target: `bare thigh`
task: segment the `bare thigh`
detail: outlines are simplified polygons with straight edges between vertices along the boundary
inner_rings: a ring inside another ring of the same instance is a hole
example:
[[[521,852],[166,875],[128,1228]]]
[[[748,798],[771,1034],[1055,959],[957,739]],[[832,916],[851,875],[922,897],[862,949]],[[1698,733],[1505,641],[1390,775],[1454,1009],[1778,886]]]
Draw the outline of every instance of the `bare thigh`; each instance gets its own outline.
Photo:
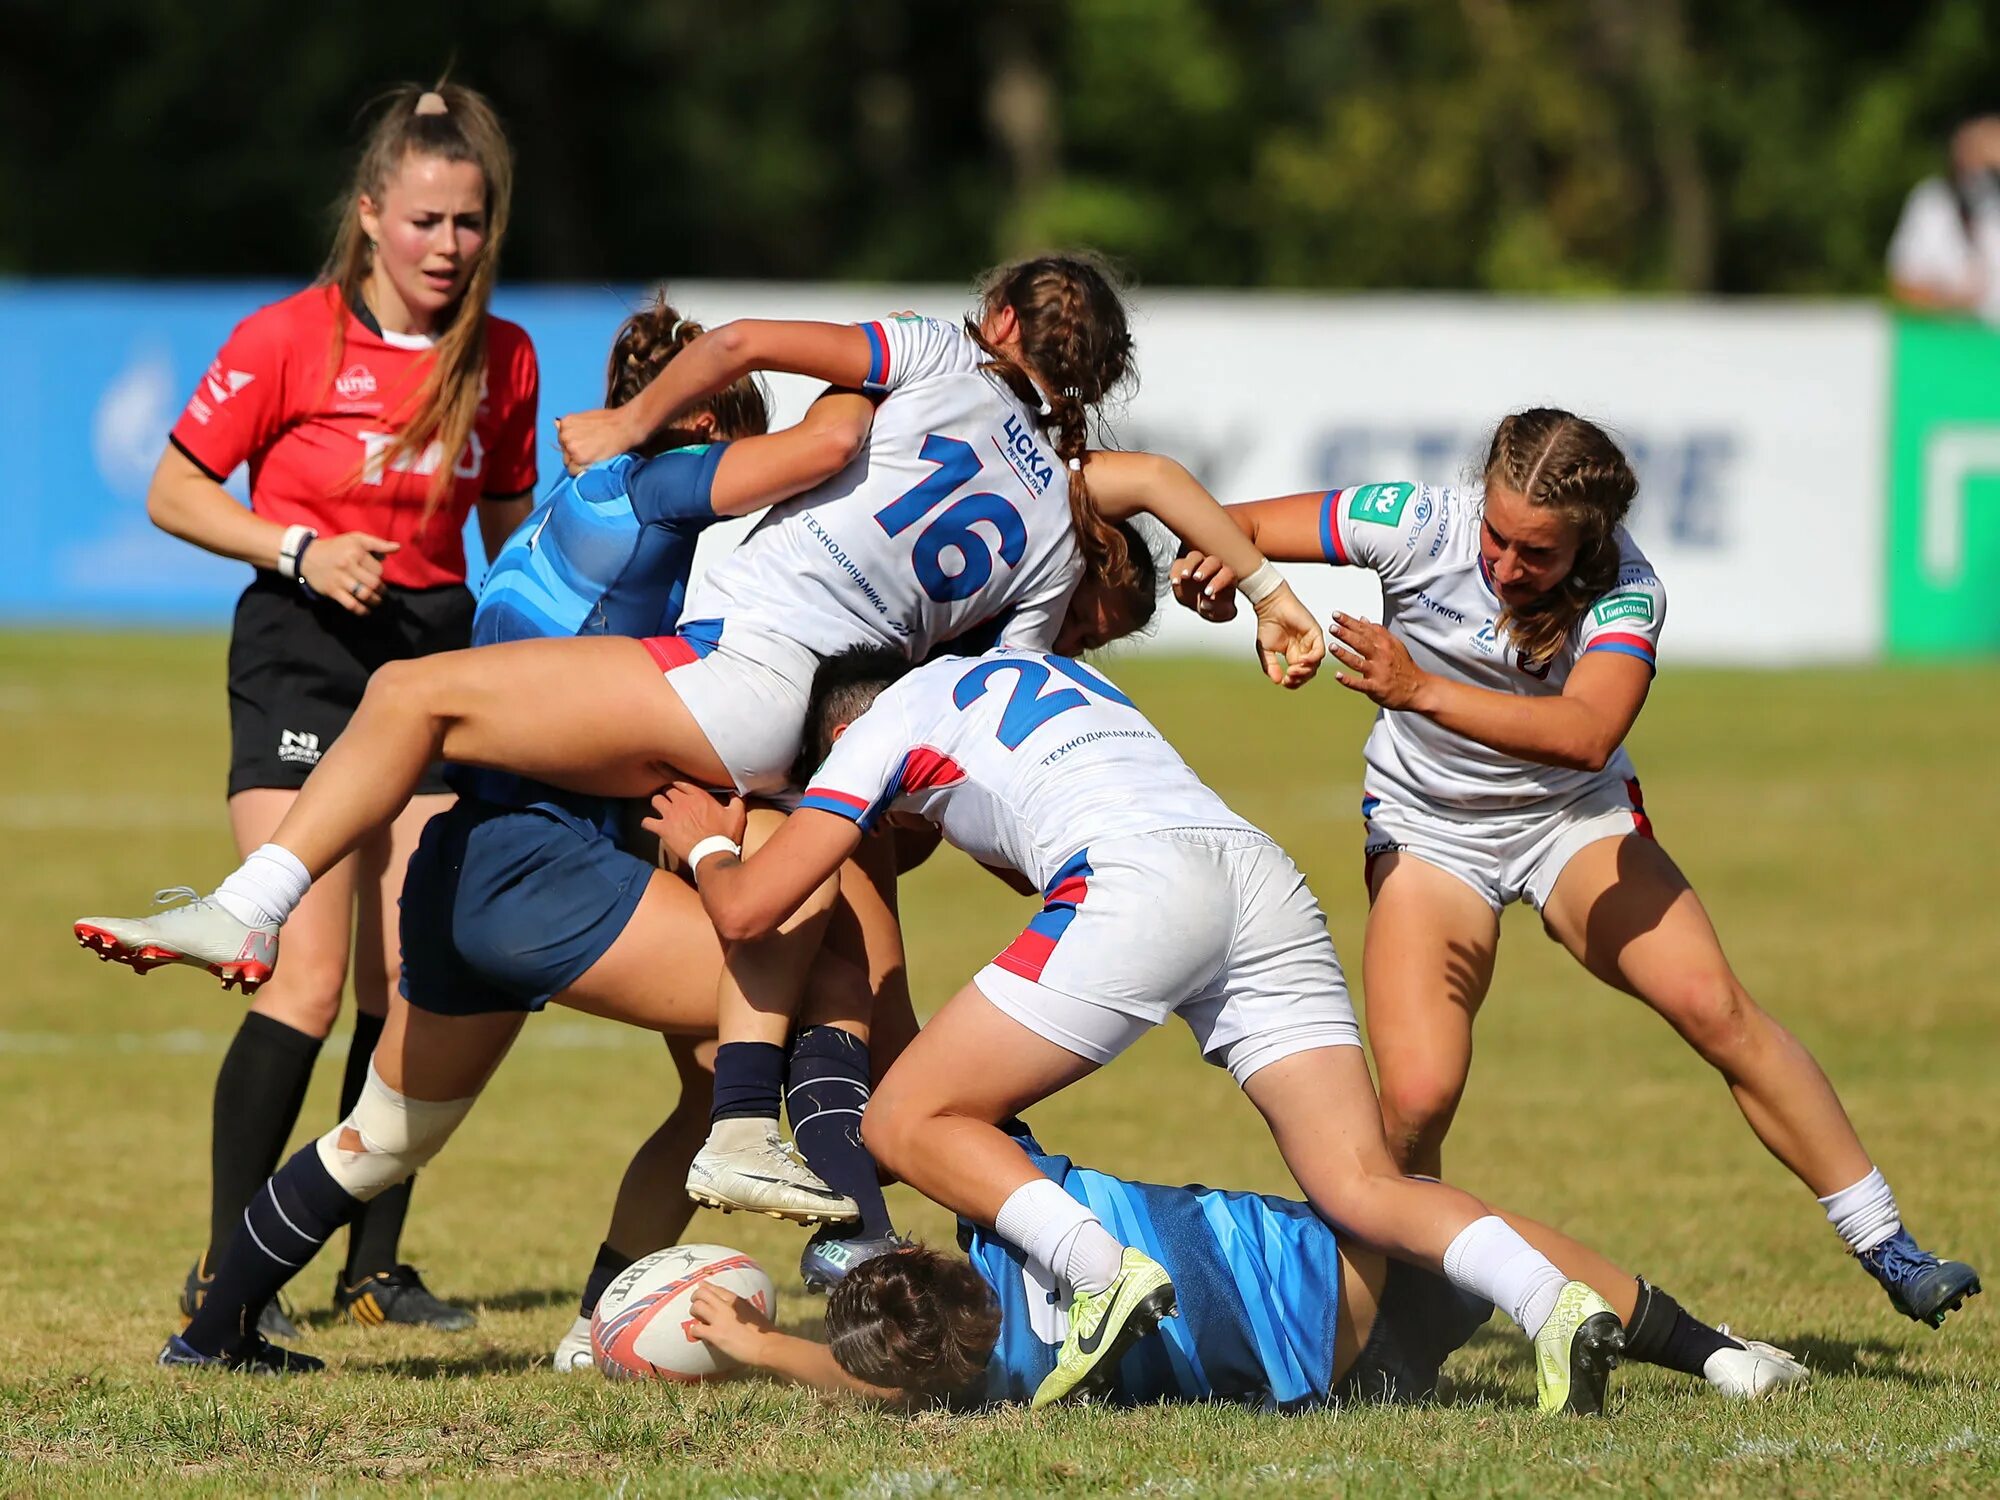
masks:
[[[434,1102],[453,1101],[477,1096],[508,1051],[526,1018],[515,1012],[468,1016],[442,1016],[410,1005],[398,1005],[390,1012],[374,1055],[374,1068],[388,1087],[412,1099]]]
[[[316,881],[285,926],[278,969],[252,998],[249,1008],[317,1039],[328,1035],[337,1019],[348,974],[357,878],[356,860],[347,857]],[[253,788],[229,797],[230,821],[239,856],[245,856],[268,841],[299,794],[291,789]]]
[[[695,891],[679,878],[655,869],[632,916],[614,943],[588,970],[552,1000],[571,1008],[660,1032],[712,1035],[716,1026],[718,984],[722,969],[721,945]]]
[[[713,749],[656,661],[638,640],[619,637],[580,637],[503,643],[429,657],[407,666],[427,670],[424,693],[432,714],[443,722],[442,754],[448,759],[516,772],[584,793],[615,796],[645,796],[676,775],[713,785],[732,784]]]
[[[1098,1065],[1044,1039],[998,1009],[973,984],[966,985],[917,1034],[876,1088],[863,1119],[864,1143],[886,1168],[942,1207],[990,1225],[1009,1194],[1038,1173],[1019,1145],[995,1127],[1014,1115],[1093,1072]]]

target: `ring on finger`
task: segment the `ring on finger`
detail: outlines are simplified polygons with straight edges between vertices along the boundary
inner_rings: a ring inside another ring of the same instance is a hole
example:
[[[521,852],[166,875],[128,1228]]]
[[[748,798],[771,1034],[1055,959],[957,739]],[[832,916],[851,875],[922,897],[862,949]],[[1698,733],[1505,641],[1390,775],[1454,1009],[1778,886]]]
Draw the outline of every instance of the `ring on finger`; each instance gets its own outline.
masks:
[[[367,589],[367,584],[361,580],[354,580],[350,586],[350,593],[357,598],[363,597]]]

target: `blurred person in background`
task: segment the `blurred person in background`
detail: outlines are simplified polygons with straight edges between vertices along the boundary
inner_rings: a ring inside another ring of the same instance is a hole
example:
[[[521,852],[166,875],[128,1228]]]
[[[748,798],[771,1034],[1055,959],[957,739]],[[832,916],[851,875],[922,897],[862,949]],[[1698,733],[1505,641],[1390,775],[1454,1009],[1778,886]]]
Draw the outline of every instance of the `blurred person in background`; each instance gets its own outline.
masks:
[[[238,853],[255,858],[359,703],[370,673],[384,662],[469,646],[474,609],[461,536],[475,504],[489,558],[530,509],[535,480],[536,355],[524,329],[488,315],[511,200],[512,152],[490,103],[470,88],[445,83],[392,90],[368,134],[323,274],[310,288],[255,311],[233,330],[176,425],[148,490],[149,516],[166,532],[257,569],[235,612],[228,666],[232,751],[227,800]],[[339,1108],[352,1109],[391,1004],[400,1005],[396,902],[420,829],[452,800],[437,765],[393,826],[370,837],[305,899],[290,929],[284,973],[269,984],[271,956],[246,952],[232,974],[255,998],[220,1067],[213,1100],[211,1237],[183,1285],[182,1314],[199,1311],[215,1257],[274,1168],[296,1123],[317,1055],[337,1016],[351,967],[358,1007]],[[398,1255],[408,1184],[379,1197],[355,1223],[334,1306],[351,1321],[464,1329],[474,1316],[435,1299]],[[223,490],[223,480],[248,463],[249,509]],[[265,1328],[284,1337],[297,1332],[274,1303]]]
[[[2000,326],[2000,114],[1988,114],[1961,123],[1951,139],[1949,175],[1926,178],[1910,192],[1887,253],[1891,293],[1899,303],[1919,309],[1965,312]]]

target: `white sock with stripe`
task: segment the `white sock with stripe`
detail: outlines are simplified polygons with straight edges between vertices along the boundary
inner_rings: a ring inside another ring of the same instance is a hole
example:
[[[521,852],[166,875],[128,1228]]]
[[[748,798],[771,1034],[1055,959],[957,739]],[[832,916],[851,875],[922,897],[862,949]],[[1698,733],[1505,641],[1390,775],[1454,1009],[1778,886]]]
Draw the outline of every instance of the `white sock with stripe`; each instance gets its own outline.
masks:
[[[1119,1274],[1124,1248],[1105,1228],[1095,1214],[1047,1177],[1038,1177],[1015,1190],[1003,1204],[995,1220],[995,1231],[1073,1293],[1099,1293],[1109,1287]]]

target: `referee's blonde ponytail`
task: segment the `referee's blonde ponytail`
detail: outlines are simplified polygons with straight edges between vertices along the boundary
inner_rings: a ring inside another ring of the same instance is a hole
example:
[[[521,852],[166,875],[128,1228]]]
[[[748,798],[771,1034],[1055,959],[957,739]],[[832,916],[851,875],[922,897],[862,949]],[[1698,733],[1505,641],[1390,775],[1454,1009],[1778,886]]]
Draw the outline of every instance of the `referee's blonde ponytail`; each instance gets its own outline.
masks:
[[[385,462],[417,461],[434,442],[443,456],[431,477],[424,518],[427,523],[450,489],[455,467],[472,434],[486,381],[487,317],[511,210],[513,156],[503,128],[490,102],[479,92],[447,80],[429,86],[403,84],[384,97],[339,211],[341,219],[321,278],[351,307],[373,266],[373,249],[360,223],[359,200],[366,195],[379,205],[388,184],[411,154],[471,162],[480,168],[485,188],[485,235],[463,293],[431,351],[431,358],[418,364],[423,383],[417,392],[389,392],[389,412],[401,422]],[[345,337],[345,317],[336,316],[329,377],[340,369]],[[405,415],[395,403],[415,400]]]

